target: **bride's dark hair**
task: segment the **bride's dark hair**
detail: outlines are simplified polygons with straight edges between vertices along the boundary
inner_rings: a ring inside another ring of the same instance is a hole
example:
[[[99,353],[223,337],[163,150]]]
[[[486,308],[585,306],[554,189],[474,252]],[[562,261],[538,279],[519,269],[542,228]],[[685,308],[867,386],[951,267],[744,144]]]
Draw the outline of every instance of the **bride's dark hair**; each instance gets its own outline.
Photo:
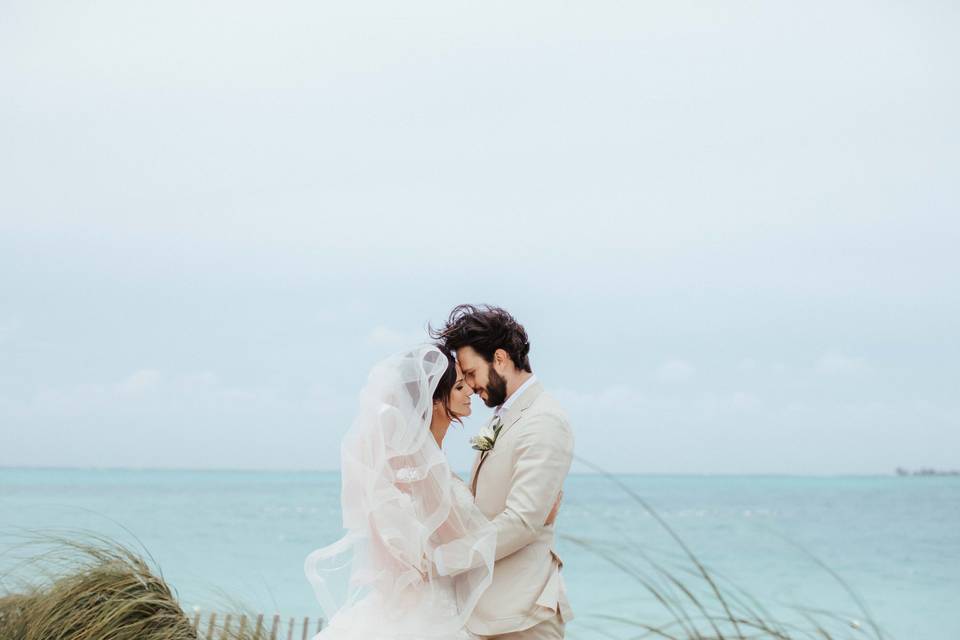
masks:
[[[440,403],[449,419],[462,424],[462,420],[453,414],[450,407],[450,396],[457,379],[456,366],[456,361],[454,355],[448,348],[441,344],[435,344],[436,348],[446,357],[448,363],[445,372],[441,375],[437,386],[433,394],[433,403]]]

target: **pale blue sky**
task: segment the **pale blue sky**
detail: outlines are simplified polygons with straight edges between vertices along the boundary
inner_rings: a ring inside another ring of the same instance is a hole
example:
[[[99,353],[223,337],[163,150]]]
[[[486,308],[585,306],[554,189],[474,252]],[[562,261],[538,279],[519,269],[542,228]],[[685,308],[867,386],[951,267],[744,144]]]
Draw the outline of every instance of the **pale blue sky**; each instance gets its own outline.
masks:
[[[960,295],[960,205],[960,7],[947,2],[738,2],[428,3],[46,2],[9,0],[0,7],[0,404],[0,465],[291,468],[333,468],[365,372],[376,359],[416,340],[457,302],[493,302],[512,310],[531,332],[534,371],[569,407],[579,454],[622,472],[888,473],[896,466],[960,467]],[[477,415],[446,444],[456,467],[468,465],[467,439],[489,412],[476,400]]]

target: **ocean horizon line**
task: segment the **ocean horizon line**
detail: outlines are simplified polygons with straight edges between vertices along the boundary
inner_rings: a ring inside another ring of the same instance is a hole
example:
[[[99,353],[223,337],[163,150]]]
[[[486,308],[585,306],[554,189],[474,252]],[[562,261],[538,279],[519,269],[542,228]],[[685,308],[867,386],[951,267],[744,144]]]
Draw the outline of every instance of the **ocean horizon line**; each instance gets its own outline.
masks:
[[[123,472],[154,472],[173,473],[178,472],[211,473],[316,474],[338,473],[340,468],[313,468],[197,467],[141,466],[72,466],[38,465],[0,465],[0,471],[76,471]],[[898,477],[895,469],[887,472],[735,472],[713,471],[702,472],[682,471],[661,472],[653,471],[626,471],[612,470],[607,473],[617,476],[676,477],[766,477],[827,478],[836,477],[859,478]],[[601,471],[570,471],[570,476],[602,476]],[[454,469],[455,474],[469,473],[469,469],[458,470]]]

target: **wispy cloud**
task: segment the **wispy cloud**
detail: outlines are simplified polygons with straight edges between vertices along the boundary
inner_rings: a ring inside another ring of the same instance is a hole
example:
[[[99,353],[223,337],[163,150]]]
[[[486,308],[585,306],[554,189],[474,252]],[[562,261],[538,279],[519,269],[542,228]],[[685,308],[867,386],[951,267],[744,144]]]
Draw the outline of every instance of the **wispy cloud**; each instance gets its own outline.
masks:
[[[162,381],[162,375],[158,370],[152,369],[142,369],[135,372],[115,386],[120,393],[127,394],[143,394],[157,389],[160,385]]]
[[[742,411],[750,411],[757,408],[760,404],[760,400],[759,397],[752,393],[744,391],[737,391],[730,395],[729,401],[732,408]]]
[[[6,319],[4,320],[0,320],[0,345],[7,343],[16,332],[20,329],[21,325],[20,321],[15,319]]]
[[[376,347],[394,350],[416,345],[428,341],[429,337],[424,330],[415,331],[411,330],[400,330],[381,325],[373,328],[367,336],[367,340],[369,344]]]
[[[816,362],[816,368],[819,373],[831,376],[842,376],[851,375],[867,371],[869,367],[863,358],[856,357],[835,352],[829,352],[822,355]]]
[[[25,401],[5,403],[7,411],[21,418],[48,416],[112,415],[118,413],[135,413],[147,411],[166,411],[172,407],[197,410],[212,409],[232,411],[269,406],[278,402],[278,393],[267,387],[235,387],[223,384],[214,373],[207,371],[172,375],[153,368],[141,368],[115,382],[81,383],[40,389]]]
[[[657,370],[656,374],[658,379],[668,382],[682,382],[692,379],[696,373],[696,368],[690,363],[684,360],[678,359],[671,359],[661,365]]]
[[[603,389],[591,392],[586,392],[568,389],[557,390],[555,394],[564,406],[573,412],[608,411],[632,412],[647,401],[645,397],[638,389],[624,385],[614,385]]]

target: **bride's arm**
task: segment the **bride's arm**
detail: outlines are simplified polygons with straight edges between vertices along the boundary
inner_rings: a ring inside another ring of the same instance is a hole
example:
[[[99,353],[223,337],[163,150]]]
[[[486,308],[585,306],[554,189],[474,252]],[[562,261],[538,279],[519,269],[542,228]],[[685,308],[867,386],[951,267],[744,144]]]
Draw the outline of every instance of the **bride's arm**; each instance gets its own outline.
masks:
[[[411,581],[424,576],[423,550],[418,543],[418,539],[415,531],[404,531],[402,525],[410,520],[401,514],[402,508],[397,505],[387,503],[369,514],[369,546],[374,566],[381,570],[386,570],[392,575],[408,575]]]
[[[557,497],[552,509],[548,515],[546,520],[543,526],[552,526],[555,522],[557,516],[559,512],[560,505],[562,501],[563,491],[561,490]]]

